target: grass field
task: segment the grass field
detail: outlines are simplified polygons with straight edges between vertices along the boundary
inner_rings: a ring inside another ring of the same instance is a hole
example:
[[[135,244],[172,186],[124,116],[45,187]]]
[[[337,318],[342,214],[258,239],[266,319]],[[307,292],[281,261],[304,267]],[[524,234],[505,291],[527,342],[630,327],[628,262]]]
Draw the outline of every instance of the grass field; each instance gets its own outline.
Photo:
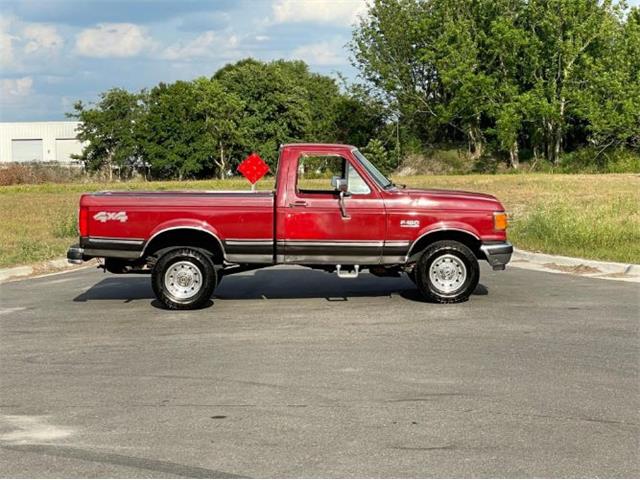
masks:
[[[528,250],[605,260],[640,263],[640,176],[632,174],[590,175],[512,174],[506,175],[423,176],[400,177],[395,180],[413,187],[461,189],[494,194],[503,202],[512,217],[508,236],[517,247]],[[20,185],[0,188],[0,267],[25,264],[63,256],[67,248],[76,238],[76,212],[79,195],[83,192],[109,189],[114,190],[223,189],[247,189],[247,182],[241,179],[222,181],[154,182]],[[259,183],[259,189],[272,188],[271,179]]]

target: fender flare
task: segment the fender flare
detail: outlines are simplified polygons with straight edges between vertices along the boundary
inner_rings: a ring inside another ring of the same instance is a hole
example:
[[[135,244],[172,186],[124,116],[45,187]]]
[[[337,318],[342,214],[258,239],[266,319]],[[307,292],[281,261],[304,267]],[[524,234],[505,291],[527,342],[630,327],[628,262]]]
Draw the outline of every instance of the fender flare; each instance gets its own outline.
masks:
[[[146,241],[145,242],[140,257],[144,256],[145,253],[148,246],[154,239],[167,232],[180,229],[201,231],[208,234],[216,241],[220,248],[224,258],[226,258],[226,253],[224,248],[224,244],[216,230],[211,225],[204,221],[189,219],[174,219],[163,223],[154,228]]]
[[[407,254],[407,259],[408,259],[415,254],[414,249],[419,242],[424,238],[432,234],[445,231],[451,231],[463,233],[468,235],[480,242],[481,240],[480,235],[475,228],[467,224],[460,222],[437,222],[439,223],[432,224],[422,229],[416,238],[411,244]]]

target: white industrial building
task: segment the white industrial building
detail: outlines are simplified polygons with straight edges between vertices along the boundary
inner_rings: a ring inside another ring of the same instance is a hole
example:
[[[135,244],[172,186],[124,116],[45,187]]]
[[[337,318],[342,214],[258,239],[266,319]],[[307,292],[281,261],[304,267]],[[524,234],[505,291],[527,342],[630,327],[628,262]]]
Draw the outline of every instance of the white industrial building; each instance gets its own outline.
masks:
[[[78,162],[71,158],[71,154],[80,154],[82,150],[82,144],[76,137],[79,122],[71,121],[51,121],[47,122],[0,122],[0,163],[16,162],[20,163],[29,162],[42,162],[66,164],[73,164]]]

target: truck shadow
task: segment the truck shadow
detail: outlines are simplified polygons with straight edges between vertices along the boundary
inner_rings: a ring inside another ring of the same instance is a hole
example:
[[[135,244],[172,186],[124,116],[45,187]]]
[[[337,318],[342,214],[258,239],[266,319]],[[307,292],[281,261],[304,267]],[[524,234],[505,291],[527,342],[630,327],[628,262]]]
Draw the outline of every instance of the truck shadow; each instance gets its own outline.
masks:
[[[358,279],[340,279],[336,275],[320,271],[300,268],[268,268],[224,277],[214,292],[213,299],[226,300],[277,299],[298,299],[321,298],[331,301],[346,301],[353,297],[376,297],[398,295],[410,301],[425,302],[413,283],[406,276],[396,277],[377,277],[368,273],[362,273]],[[136,275],[107,277],[73,299],[76,303],[97,300],[121,300],[125,303],[135,300],[154,298],[149,276]],[[473,295],[488,295],[488,289],[483,285],[479,284]],[[153,301],[152,305],[160,307],[159,302]]]

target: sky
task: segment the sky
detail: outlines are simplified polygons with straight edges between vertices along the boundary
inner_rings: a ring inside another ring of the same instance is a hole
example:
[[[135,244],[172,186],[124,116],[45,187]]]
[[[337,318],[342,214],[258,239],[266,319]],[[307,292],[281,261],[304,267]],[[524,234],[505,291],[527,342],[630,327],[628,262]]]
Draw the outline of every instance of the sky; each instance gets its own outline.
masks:
[[[190,80],[200,76],[210,76],[223,65],[248,57],[264,60],[279,59],[303,59],[314,71],[335,76],[337,71],[352,79],[358,74],[349,61],[348,41],[358,17],[366,13],[366,0],[0,0],[0,121],[24,121],[63,120],[77,100],[95,101],[100,93],[117,86],[133,91],[152,87],[162,81]],[[640,0],[627,0],[630,5],[640,5]]]
[[[313,71],[333,75],[339,72],[352,79],[357,75],[350,63],[347,45],[351,37],[352,27],[366,10],[366,0],[77,0],[0,0],[0,121],[28,121],[63,120],[76,100],[95,101],[99,93],[117,86],[133,91],[152,87],[162,81],[190,80],[199,76],[210,76],[223,65],[248,57],[266,60],[282,58],[305,60]]]

